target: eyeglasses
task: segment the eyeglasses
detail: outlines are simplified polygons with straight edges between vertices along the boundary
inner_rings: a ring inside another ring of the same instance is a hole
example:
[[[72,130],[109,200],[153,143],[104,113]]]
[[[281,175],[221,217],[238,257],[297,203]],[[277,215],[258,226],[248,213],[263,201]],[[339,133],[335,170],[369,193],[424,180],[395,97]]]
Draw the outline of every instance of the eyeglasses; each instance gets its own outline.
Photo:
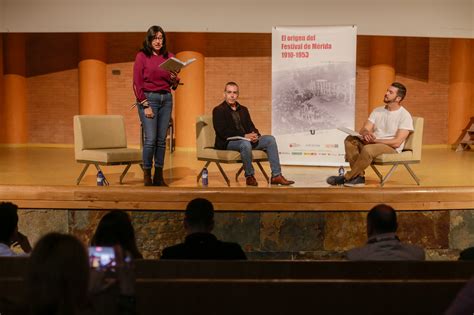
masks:
[[[162,36],[158,36],[156,37],[155,37],[151,40],[153,41],[158,40],[159,41],[163,41],[163,37]]]

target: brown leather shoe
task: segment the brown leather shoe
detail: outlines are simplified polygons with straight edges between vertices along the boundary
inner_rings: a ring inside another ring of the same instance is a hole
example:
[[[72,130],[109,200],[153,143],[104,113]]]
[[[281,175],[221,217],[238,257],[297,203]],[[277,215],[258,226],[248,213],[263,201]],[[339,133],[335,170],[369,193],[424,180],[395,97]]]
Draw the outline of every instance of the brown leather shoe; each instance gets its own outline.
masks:
[[[258,182],[257,181],[253,175],[246,177],[246,185],[249,186],[258,186]]]
[[[295,183],[294,181],[288,180],[282,175],[281,174],[277,176],[271,178],[271,184],[274,185],[290,185]]]

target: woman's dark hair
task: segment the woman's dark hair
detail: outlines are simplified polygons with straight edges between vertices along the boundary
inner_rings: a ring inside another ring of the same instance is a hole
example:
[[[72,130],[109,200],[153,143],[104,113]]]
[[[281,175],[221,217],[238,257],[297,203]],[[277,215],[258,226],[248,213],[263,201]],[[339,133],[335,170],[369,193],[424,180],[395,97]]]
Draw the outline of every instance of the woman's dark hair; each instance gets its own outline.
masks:
[[[163,29],[159,26],[154,25],[149,28],[146,35],[142,45],[144,46],[139,50],[141,51],[147,56],[149,57],[153,55],[153,53],[152,42],[155,37],[157,33],[161,33],[163,37],[163,41],[162,46],[159,52],[160,55],[163,55],[164,58],[168,58],[167,44],[166,35]]]
[[[86,308],[88,300],[89,268],[88,254],[85,247],[78,239],[73,236],[59,233],[50,233],[39,240],[34,249],[29,259],[28,271],[26,280],[27,300],[33,315],[40,315],[53,314],[58,315],[75,314]]]
[[[129,215],[123,211],[111,211],[102,217],[98,225],[94,235],[91,241],[91,246],[108,246],[121,245],[124,251],[128,251],[134,259],[139,259],[143,258],[137,247],[134,229]]]

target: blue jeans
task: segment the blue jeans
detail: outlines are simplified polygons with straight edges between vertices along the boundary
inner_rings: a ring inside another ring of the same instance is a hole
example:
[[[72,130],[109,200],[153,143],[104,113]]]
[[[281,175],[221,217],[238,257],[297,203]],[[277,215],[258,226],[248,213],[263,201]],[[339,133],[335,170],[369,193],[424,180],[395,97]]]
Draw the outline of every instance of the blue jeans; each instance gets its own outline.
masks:
[[[261,136],[257,144],[253,144],[249,141],[243,140],[233,140],[228,142],[227,149],[230,150],[239,151],[242,159],[246,177],[249,176],[254,175],[255,172],[252,163],[252,149],[264,150],[267,153],[270,165],[272,176],[273,177],[277,176],[281,174],[281,169],[279,157],[278,149],[275,138],[270,135]]]
[[[166,148],[166,138],[172,111],[173,102],[171,93],[165,94],[160,94],[151,92],[147,92],[145,95],[154,114],[154,118],[149,118],[145,117],[143,105],[137,106],[144,133],[143,158],[143,169],[151,169],[153,164],[153,157],[155,168],[159,167],[163,167]]]

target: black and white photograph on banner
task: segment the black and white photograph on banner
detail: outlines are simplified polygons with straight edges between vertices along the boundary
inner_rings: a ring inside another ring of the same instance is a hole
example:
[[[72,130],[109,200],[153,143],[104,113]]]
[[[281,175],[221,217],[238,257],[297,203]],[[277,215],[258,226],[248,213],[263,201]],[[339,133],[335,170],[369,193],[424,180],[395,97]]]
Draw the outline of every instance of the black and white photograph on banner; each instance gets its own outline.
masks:
[[[310,130],[332,129],[342,126],[351,126],[354,122],[355,77],[353,71],[353,65],[348,63],[336,63],[317,66],[311,68],[292,71],[285,71],[275,75],[273,84],[275,88],[273,109],[275,117],[275,122],[279,123],[280,128],[275,130],[275,134],[282,134],[304,132]]]

